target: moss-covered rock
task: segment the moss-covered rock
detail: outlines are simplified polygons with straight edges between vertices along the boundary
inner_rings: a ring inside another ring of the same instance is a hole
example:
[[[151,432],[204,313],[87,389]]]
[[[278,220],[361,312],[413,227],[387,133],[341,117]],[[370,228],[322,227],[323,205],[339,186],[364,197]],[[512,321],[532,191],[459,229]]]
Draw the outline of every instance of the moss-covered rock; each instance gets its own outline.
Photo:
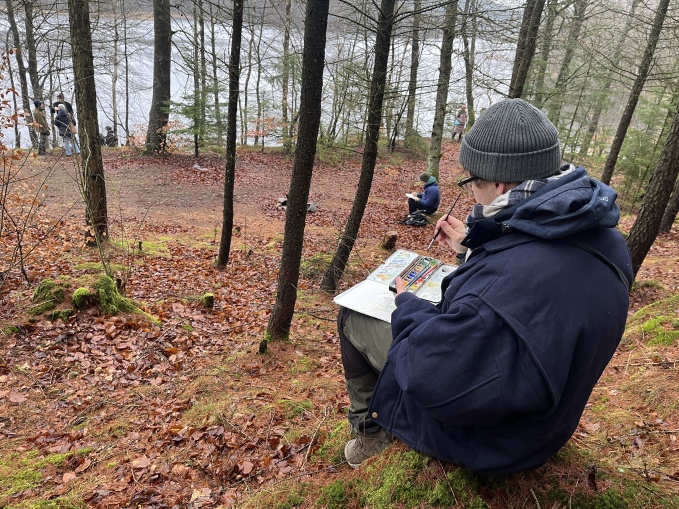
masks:
[[[212,293],[206,293],[204,294],[203,294],[200,300],[202,305],[207,308],[211,310],[214,306],[214,294]]]
[[[65,293],[63,285],[49,278],[42,281],[35,290],[32,297],[32,301],[35,305],[29,310],[29,314],[34,315],[38,315],[54,309],[59,304],[65,301]]]
[[[75,289],[72,297],[73,303],[77,310],[81,310],[85,309],[89,306],[92,299],[92,294],[89,289],[82,287]]]
[[[55,310],[49,313],[48,318],[53,321],[60,320],[64,321],[68,319],[73,313],[73,309],[64,309],[60,310]]]
[[[114,315],[120,312],[133,312],[139,310],[132,300],[120,295],[117,290],[113,279],[103,274],[93,285],[94,294],[98,297],[98,303],[105,314]]]
[[[10,325],[3,327],[1,330],[2,334],[9,336],[16,334],[20,332],[20,330],[19,326],[15,325]]]

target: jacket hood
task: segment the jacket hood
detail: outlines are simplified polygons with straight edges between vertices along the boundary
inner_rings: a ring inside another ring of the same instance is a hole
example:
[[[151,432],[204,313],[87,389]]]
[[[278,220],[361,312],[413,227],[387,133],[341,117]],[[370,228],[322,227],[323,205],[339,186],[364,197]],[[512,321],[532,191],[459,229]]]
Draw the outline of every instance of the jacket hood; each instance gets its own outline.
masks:
[[[613,228],[618,224],[620,213],[616,200],[617,192],[607,185],[588,176],[584,167],[578,167],[561,178],[549,184],[529,198],[498,214],[497,221],[508,224],[511,228],[545,239],[561,238],[596,227]]]
[[[588,176],[584,167],[577,167],[560,178],[550,183],[526,199],[492,217],[475,222],[466,239],[462,242],[465,246],[473,248],[513,230],[519,231],[542,239],[554,239],[566,237],[595,227],[613,228],[617,225],[620,214],[619,208],[616,202],[617,194],[615,190],[599,181]]]

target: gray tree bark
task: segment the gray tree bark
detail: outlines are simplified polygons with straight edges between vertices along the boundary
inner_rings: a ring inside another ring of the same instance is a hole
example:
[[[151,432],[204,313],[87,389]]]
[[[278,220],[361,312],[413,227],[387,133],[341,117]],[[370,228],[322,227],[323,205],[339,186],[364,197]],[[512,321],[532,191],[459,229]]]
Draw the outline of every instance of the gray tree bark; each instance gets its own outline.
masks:
[[[99,136],[95,75],[89,7],[89,0],[68,0],[76,103],[78,107],[78,137],[81,143],[82,171],[82,186],[86,207],[87,221],[93,228],[98,242],[108,239],[107,205],[106,188]]]
[[[334,292],[343,273],[356,240],[362,219],[369,197],[377,156],[379,132],[382,116],[382,110],[386,80],[389,49],[394,20],[394,12],[395,0],[382,0],[380,7],[375,46],[374,66],[368,103],[367,125],[361,171],[353,205],[338,246],[330,265],[321,282],[321,290],[328,292]]]
[[[453,44],[456,33],[456,21],[458,5],[458,0],[452,0],[446,7],[442,42],[440,56],[439,73],[434,118],[429,149],[427,172],[438,179],[439,175],[439,167],[441,156],[441,149],[446,113],[452,61]]]
[[[644,85],[649,74],[653,60],[655,51],[669,6],[669,0],[660,0],[649,36],[646,47],[638,72],[620,121],[602,172],[601,181],[609,185],[610,183],[624,139],[626,135]]]
[[[519,35],[509,91],[509,98],[518,98],[522,97],[531,63],[535,52],[537,37],[545,0],[528,0],[525,8]]]
[[[267,328],[267,339],[287,339],[294,312],[299,278],[299,269],[302,253],[309,191],[313,170],[320,124],[323,86],[323,75],[329,6],[329,0],[308,0],[305,19],[302,79],[298,140],[288,196],[283,248],[278,277],[276,299]],[[260,352],[266,350],[266,338],[260,345]]]
[[[165,129],[168,123],[171,92],[171,41],[172,37],[171,22],[171,5],[170,0],[153,0],[154,20],[154,58],[153,81],[153,92],[150,110],[145,149],[148,154],[165,152],[167,140]]]
[[[225,176],[223,197],[224,201],[223,215],[220,246],[217,261],[218,267],[223,268],[228,264],[232,235],[234,211],[233,203],[234,191],[236,158],[237,124],[237,109],[239,96],[240,66],[244,0],[234,0],[233,7],[233,16],[230,59],[229,64],[229,97],[227,109],[227,132]]]
[[[675,113],[674,119],[659,161],[648,185],[641,208],[631,229],[627,242],[632,258],[633,271],[636,275],[657,236],[660,231],[661,223],[669,201],[679,173],[679,107]]]

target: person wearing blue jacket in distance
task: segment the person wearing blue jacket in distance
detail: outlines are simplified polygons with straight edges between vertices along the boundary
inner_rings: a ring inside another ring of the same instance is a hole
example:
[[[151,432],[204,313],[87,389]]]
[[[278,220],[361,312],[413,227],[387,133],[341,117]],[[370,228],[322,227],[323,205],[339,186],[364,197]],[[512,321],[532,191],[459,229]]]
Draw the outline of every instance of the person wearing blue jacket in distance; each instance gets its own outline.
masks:
[[[440,203],[440,188],[439,190],[437,179],[427,173],[422,173],[419,178],[424,188],[422,193],[408,193],[408,201],[409,213],[412,214],[418,211],[422,211],[426,214],[432,214],[437,211]]]
[[[60,104],[58,107],[58,111],[55,117],[54,124],[58,129],[63,141],[66,156],[72,156],[72,149],[77,154],[81,153],[75,137],[71,130],[71,123],[74,127],[76,124],[75,118],[69,113],[65,104]]]
[[[386,448],[394,436],[420,452],[486,474],[508,474],[541,466],[572,437],[592,390],[620,342],[625,326],[633,275],[630,254],[618,229],[619,211],[614,190],[589,176],[584,168],[562,163],[556,128],[539,109],[520,99],[507,99],[493,105],[485,111],[461,142],[459,160],[468,177],[459,183],[470,186],[476,202],[465,221],[445,216],[438,221],[438,242],[467,259],[442,282],[442,300],[436,306],[405,291],[400,279],[390,324],[341,307],[338,317],[341,352],[350,404],[348,419],[356,436],[345,445],[346,460],[353,468]]]

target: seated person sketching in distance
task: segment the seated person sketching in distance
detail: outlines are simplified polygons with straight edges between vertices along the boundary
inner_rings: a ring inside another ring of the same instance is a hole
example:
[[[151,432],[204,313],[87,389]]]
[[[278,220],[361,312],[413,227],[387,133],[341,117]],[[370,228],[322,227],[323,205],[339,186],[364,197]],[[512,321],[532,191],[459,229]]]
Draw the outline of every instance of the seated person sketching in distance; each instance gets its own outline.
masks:
[[[427,173],[422,173],[419,178],[419,182],[423,185],[423,191],[420,193],[406,193],[408,200],[409,214],[411,215],[419,211],[429,214],[435,213],[438,209],[440,202],[440,188],[439,190],[437,179]]]
[[[557,130],[540,110],[520,99],[507,99],[490,106],[461,140],[459,159],[476,203],[464,221],[447,215],[438,220],[438,243],[449,248],[451,257],[464,253],[465,261],[441,281],[442,300],[436,305],[404,290],[403,280],[397,279],[396,309],[391,313],[391,324],[341,306],[337,322],[349,404],[348,420],[355,435],[343,449],[349,466],[355,467],[387,447],[394,436],[419,452],[486,474],[507,474],[539,467],[558,451],[575,431],[590,394],[617,347],[625,327],[633,272],[629,251],[617,226],[619,215],[615,190],[588,176],[584,168],[562,163]]]

